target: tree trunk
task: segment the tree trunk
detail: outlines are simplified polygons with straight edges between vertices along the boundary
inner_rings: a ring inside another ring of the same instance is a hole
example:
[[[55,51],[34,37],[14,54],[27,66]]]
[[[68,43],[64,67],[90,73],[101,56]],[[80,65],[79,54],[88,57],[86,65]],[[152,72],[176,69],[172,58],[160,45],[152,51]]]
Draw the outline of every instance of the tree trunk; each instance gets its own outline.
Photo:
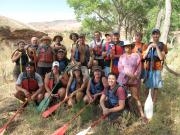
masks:
[[[171,4],[171,0],[166,0],[165,5],[165,18],[163,28],[162,30],[161,41],[165,43],[166,45],[168,36],[170,25],[171,13],[172,9]]]
[[[157,17],[156,24],[155,28],[160,29],[161,24],[163,19],[163,9],[161,8],[159,12]]]

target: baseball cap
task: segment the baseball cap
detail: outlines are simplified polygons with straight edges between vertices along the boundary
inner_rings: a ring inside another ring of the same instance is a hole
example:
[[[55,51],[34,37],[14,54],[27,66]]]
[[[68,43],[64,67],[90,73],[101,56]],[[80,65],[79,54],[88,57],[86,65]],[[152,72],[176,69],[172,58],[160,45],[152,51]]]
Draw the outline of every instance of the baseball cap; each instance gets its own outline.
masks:
[[[59,66],[59,62],[58,61],[54,61],[52,65],[52,69],[56,66],[60,67]]]
[[[158,33],[159,34],[160,34],[160,30],[155,28],[155,29],[152,30],[152,34]]]

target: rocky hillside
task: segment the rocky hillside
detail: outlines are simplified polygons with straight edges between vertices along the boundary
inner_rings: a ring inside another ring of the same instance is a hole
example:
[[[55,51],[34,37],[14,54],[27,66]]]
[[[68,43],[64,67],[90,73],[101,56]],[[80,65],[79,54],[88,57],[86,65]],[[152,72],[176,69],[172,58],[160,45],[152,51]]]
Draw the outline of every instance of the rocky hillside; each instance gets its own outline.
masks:
[[[20,39],[29,40],[32,36],[36,36],[40,38],[41,37],[46,34],[37,30],[31,26],[27,25],[12,19],[2,16],[0,16],[0,41],[5,40],[16,40]]]

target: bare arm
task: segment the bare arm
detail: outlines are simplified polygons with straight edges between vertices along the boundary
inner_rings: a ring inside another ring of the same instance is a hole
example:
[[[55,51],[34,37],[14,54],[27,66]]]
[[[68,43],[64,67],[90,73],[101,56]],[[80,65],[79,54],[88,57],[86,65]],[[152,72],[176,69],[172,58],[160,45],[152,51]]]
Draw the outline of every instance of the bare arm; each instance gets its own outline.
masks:
[[[102,108],[103,109],[107,108],[105,107],[105,103],[106,95],[104,94],[102,94],[100,100],[100,105]]]
[[[117,112],[124,109],[125,105],[125,100],[119,100],[118,104],[119,105],[114,107],[110,109],[109,108],[109,113],[116,112]]]
[[[14,55],[12,57],[12,62],[16,62],[18,58],[19,59],[21,57],[22,53],[17,51],[16,51]]]
[[[45,86],[45,90],[49,93],[51,92],[51,90],[48,85],[50,73],[46,74],[45,77],[44,82]]]

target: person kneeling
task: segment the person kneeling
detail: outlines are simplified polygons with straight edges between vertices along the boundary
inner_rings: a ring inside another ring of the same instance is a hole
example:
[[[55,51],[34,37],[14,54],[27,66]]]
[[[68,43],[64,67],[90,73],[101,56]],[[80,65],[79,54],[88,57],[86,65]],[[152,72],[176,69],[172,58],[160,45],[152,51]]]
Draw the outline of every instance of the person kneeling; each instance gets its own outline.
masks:
[[[86,94],[83,100],[84,100],[85,103],[90,103],[97,99],[98,99],[98,103],[99,103],[100,95],[101,95],[104,88],[102,80],[106,78],[104,76],[103,78],[102,71],[102,70],[100,66],[94,66],[92,70],[93,70],[93,77],[89,80],[86,92]]]
[[[82,72],[80,67],[75,67],[73,70],[69,80],[68,83],[66,90],[66,94],[65,99],[69,98],[67,99],[69,99],[68,102],[68,106],[73,106],[77,100],[78,103],[82,98],[83,100],[84,93],[85,93],[84,91],[87,86],[87,81],[88,83],[87,77],[83,76]]]
[[[43,98],[43,82],[41,76],[37,73],[35,71],[35,64],[32,62],[28,62],[30,63],[27,63],[26,67],[26,71],[21,73],[18,78],[16,82],[16,88],[17,92],[14,95],[15,97],[24,102],[25,102],[26,98],[29,100],[36,101],[34,102],[39,103]]]
[[[125,106],[126,94],[124,89],[117,83],[117,79],[115,74],[113,73],[109,73],[108,77],[108,81],[109,87],[106,91],[106,89],[104,90],[100,99],[100,105],[103,111],[103,115],[108,115],[109,119],[112,121],[118,118],[121,114],[121,113],[123,110]]]

